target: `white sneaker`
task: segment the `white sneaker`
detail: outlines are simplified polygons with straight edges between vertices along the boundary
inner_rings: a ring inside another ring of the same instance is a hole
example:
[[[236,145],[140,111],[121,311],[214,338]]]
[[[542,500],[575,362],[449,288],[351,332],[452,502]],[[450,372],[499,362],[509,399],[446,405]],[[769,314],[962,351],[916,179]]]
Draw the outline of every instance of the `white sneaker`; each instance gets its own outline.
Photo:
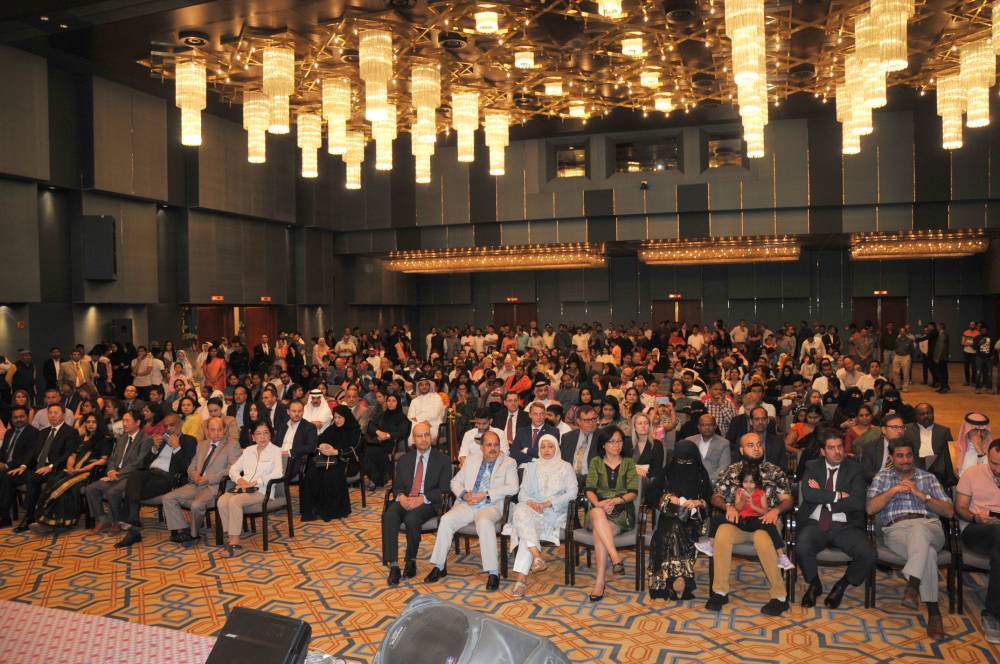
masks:
[[[781,569],[786,571],[794,569],[795,567],[794,563],[790,560],[787,554],[782,554],[778,559],[778,565]]]
[[[714,546],[712,541],[708,540],[704,540],[694,543],[696,550],[702,553],[706,556],[711,558],[714,554]]]

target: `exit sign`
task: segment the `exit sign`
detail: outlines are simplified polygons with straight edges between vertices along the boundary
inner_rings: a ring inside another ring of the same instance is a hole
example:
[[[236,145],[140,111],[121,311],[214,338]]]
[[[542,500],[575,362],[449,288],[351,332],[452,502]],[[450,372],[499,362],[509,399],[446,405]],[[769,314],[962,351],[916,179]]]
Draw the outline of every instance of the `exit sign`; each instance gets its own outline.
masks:
[[[514,296],[506,297],[506,301],[509,303],[515,303],[519,301],[519,297]]]
[[[259,300],[260,302],[269,303],[273,300],[271,296],[260,296]]]
[[[223,295],[212,295],[211,297],[211,301],[216,302],[221,302],[225,299]]]
[[[678,300],[682,298],[682,294],[680,293],[672,293],[668,294],[668,299],[673,300]]]
[[[889,290],[874,290],[872,295],[879,296],[885,296],[889,294]]]

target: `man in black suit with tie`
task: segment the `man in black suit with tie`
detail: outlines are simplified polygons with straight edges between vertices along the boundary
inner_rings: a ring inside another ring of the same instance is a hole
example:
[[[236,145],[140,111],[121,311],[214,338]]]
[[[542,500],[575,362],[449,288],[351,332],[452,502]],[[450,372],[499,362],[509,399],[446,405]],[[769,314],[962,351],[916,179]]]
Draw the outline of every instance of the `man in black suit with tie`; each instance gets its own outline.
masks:
[[[876,553],[867,536],[865,524],[865,509],[867,486],[861,465],[846,456],[842,432],[834,429],[829,429],[821,433],[823,458],[810,460],[806,465],[801,484],[801,501],[797,513],[798,533],[797,558],[808,586],[801,600],[803,608],[812,608],[823,591],[818,572],[817,555],[827,547],[834,546],[852,558],[843,577],[837,581],[825,599],[825,605],[832,609],[838,608],[848,585],[859,586],[865,582],[876,562]]]
[[[57,472],[64,469],[69,456],[75,452],[80,442],[80,437],[76,429],[65,423],[65,411],[61,404],[56,403],[47,406],[47,417],[49,426],[40,432],[38,438],[40,449],[34,461],[34,468],[25,471],[23,476],[27,491],[24,504],[25,514],[21,522],[14,528],[14,532],[25,532],[34,520],[38,501],[42,488],[52,472]]]
[[[598,413],[592,406],[584,405],[577,410],[576,423],[579,428],[564,435],[560,441],[560,450],[562,459],[573,466],[577,476],[587,476],[590,460],[598,455],[597,436]]]
[[[273,363],[275,358],[273,345],[270,344],[268,335],[265,334],[260,337],[260,343],[254,347],[251,362],[251,370],[255,373],[262,371],[267,371]]]
[[[529,426],[530,422],[528,415],[520,407],[520,398],[516,392],[509,391],[504,396],[504,408],[499,411],[493,420],[492,426],[504,432],[506,442],[512,451],[517,429]]]
[[[510,455],[518,465],[527,463],[534,459],[538,458],[538,440],[543,435],[552,435],[557,441],[561,438],[559,430],[547,424],[545,419],[546,411],[544,404],[536,401],[529,406],[529,426],[517,429],[514,441],[510,448]]]
[[[444,497],[450,489],[452,466],[450,459],[440,452],[431,448],[431,425],[423,420],[413,425],[412,433],[414,448],[401,457],[396,465],[393,488],[396,498],[383,513],[381,521],[382,531],[383,563],[390,568],[387,581],[389,586],[399,585],[401,574],[398,564],[398,536],[401,524],[405,527],[407,543],[403,576],[410,579],[416,576],[416,558],[419,548],[422,526],[428,520],[440,514]]]
[[[316,453],[318,442],[318,433],[314,424],[303,419],[304,407],[301,402],[291,402],[285,417],[287,418],[275,432],[273,443],[281,448],[284,456],[288,457],[287,476],[292,477],[298,474],[299,486],[300,517],[302,521],[310,521],[316,518],[308,498],[307,483],[311,474],[309,462]],[[272,391],[269,398],[274,398]]]
[[[24,474],[33,468],[38,451],[38,430],[28,423],[28,409],[24,406],[14,406],[10,412],[11,427],[5,432],[0,450],[0,527],[8,527],[12,526],[11,509],[14,503],[17,488],[24,483]]]
[[[160,496],[186,483],[186,472],[197,450],[197,440],[192,436],[181,432],[182,423],[178,414],[172,412],[163,419],[165,430],[164,434],[153,434],[152,445],[138,469],[129,474],[126,481],[125,498],[126,510],[123,514],[127,520],[119,524],[127,533],[123,539],[114,545],[117,549],[127,547],[142,540],[140,512],[141,501]]]

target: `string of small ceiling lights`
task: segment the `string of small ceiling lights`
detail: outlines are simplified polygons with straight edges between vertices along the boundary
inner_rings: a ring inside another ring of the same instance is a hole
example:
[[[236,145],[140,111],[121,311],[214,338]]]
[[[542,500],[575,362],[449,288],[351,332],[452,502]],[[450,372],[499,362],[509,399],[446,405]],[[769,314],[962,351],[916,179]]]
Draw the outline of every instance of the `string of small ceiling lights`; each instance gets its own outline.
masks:
[[[410,131],[416,183],[431,182],[431,160],[440,128],[437,113],[443,101],[441,62],[428,58],[408,57],[409,71],[393,71],[396,54],[391,23],[357,29],[357,71],[363,88],[356,97],[351,76],[333,73],[320,75],[321,108],[304,106],[296,112],[297,146],[302,150],[302,177],[318,177],[318,156],[325,122],[328,154],[341,156],[346,166],[346,189],[359,189],[368,138],[375,141],[375,170],[387,171],[393,168],[392,147],[400,126]],[[907,26],[915,11],[915,0],[871,0],[868,10],[854,17],[854,46],[843,58],[844,81],[835,84],[836,118],[842,125],[842,152],[849,155],[861,152],[861,137],[873,132],[872,110],[886,106],[887,73],[902,71],[908,67]],[[725,34],[731,41],[732,73],[748,158],[765,157],[764,127],[768,124],[768,82],[764,1],[760,0],[723,0]],[[996,54],[1000,52],[1000,2],[992,4],[992,33],[954,48],[959,50],[959,70],[937,75],[937,112],[941,116],[944,149],[962,148],[962,117],[970,128],[989,124],[989,90],[996,81]],[[243,125],[247,133],[248,162],[263,163],[266,159],[266,134],[288,134],[291,130],[291,98],[296,92],[296,56],[293,47],[277,42],[263,48],[260,86],[243,92]],[[511,109],[497,105],[498,97],[485,97],[477,87],[453,84],[450,88],[451,127],[456,133],[458,162],[474,161],[474,134],[482,125],[489,156],[489,174],[499,176],[505,174],[505,155],[512,118]],[[206,108],[207,61],[200,53],[179,54],[175,60],[176,104],[181,110],[181,143],[187,146],[201,145],[201,111]],[[640,62],[639,87],[651,93],[651,107],[667,114],[675,107],[672,92],[660,89],[662,68],[647,61],[646,34],[626,31],[620,38],[620,57]],[[498,35],[504,19],[496,5],[478,5],[473,13],[476,34]],[[388,92],[395,76],[410,76],[410,122],[400,122],[400,110]],[[529,43],[513,49],[513,67],[517,70],[534,70],[536,53]],[[588,118],[589,104],[578,92],[565,102],[564,113],[571,118]],[[565,94],[563,75],[551,75],[541,80],[543,95],[556,100]],[[598,14],[612,21],[625,16],[621,0],[598,0]],[[364,124],[355,121],[354,98],[364,100]]]

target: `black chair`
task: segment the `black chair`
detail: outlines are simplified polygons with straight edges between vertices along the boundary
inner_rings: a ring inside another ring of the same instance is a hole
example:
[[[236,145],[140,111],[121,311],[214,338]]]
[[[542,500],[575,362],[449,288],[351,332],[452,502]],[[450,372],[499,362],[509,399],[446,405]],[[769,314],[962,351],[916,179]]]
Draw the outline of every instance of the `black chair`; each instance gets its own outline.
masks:
[[[960,538],[957,520],[941,518],[946,539],[945,546],[938,554],[938,569],[945,568],[946,572],[946,585],[949,603],[949,613],[955,613],[956,601],[956,585],[961,586],[961,581],[956,579],[959,571],[958,562],[961,558],[959,547]],[[889,568],[893,570],[900,570],[906,565],[906,560],[889,549],[882,541],[881,527],[874,515],[869,515],[867,519],[867,527],[870,541],[877,551],[877,565]],[[876,571],[874,567],[869,578],[871,601],[871,609],[876,607]]]
[[[959,614],[964,614],[964,577],[962,573],[965,571],[972,571],[990,573],[990,561],[989,556],[977,553],[972,551],[962,544],[959,537],[957,551],[956,569],[958,574],[956,591],[957,595],[958,610]]]
[[[359,441],[356,447],[357,455],[358,473],[350,477],[346,477],[346,481],[348,488],[353,484],[358,484],[360,489],[361,501],[362,508],[366,508],[367,504],[366,497],[366,482],[364,458],[365,457],[363,436],[359,432]]]
[[[441,513],[439,512],[422,524],[421,529],[422,534],[437,533]],[[392,501],[395,500],[396,493],[392,485],[390,484],[386,486],[382,515],[387,511]],[[448,503],[448,496],[446,495],[443,500],[442,509],[446,511]],[[401,522],[399,530],[401,533],[405,532],[405,524]],[[382,554],[382,559],[385,560],[385,551],[383,547]]]
[[[788,514],[786,537],[789,558],[797,565],[790,573],[788,593],[790,603],[794,602],[798,568],[797,559],[797,530],[799,526],[796,516],[797,510],[793,510]],[[817,553],[817,563],[819,567],[845,567],[851,563],[853,559],[841,550],[833,547],[828,547]],[[864,608],[871,608],[874,604],[874,588],[870,578],[865,581],[864,598]],[[801,505],[802,499],[798,489],[798,482],[793,487],[793,493],[798,495],[797,505]]]
[[[735,544],[732,551],[732,558],[742,560],[759,562],[759,558],[752,542]],[[795,578],[795,569],[781,571],[786,584],[786,600],[790,603],[794,600],[793,589]],[[782,529],[782,536],[786,544],[786,552],[789,547],[788,539],[789,525],[789,513],[783,513],[781,517]],[[709,593],[713,592],[714,582],[714,559],[709,561]],[[721,510],[713,510],[714,514],[725,516]]]
[[[501,518],[496,522],[495,530],[496,534],[499,538],[499,551],[500,573],[503,579],[508,577],[509,549],[510,537],[502,532],[504,525],[508,522],[511,506],[514,496],[505,497]],[[460,542],[464,542],[465,554],[470,555],[470,544],[473,539],[478,539],[479,536],[474,523],[470,523],[456,530],[453,539],[456,556],[460,553]]]
[[[270,480],[266,485],[263,503],[259,505],[245,506],[243,510],[245,524],[249,520],[251,533],[256,533],[256,517],[260,515],[262,523],[262,549],[265,553],[269,548],[269,515],[283,510],[287,514],[288,534],[289,538],[294,538],[293,512],[291,503],[289,486],[290,480],[287,471],[283,477]],[[223,541],[223,535],[221,519],[215,518],[215,529],[217,544],[221,546]],[[220,483],[219,499],[226,492],[226,486],[231,483],[228,480]],[[272,497],[272,492],[275,487],[281,487]]]
[[[567,533],[565,549],[565,559],[567,579],[567,585],[575,585],[575,569],[579,562],[579,549],[584,548],[587,553],[589,567],[591,553],[595,548],[595,541],[592,531],[582,526],[582,522],[579,516],[581,509],[589,509],[589,501],[585,498],[570,502],[567,523]],[[635,567],[635,588],[637,592],[640,588],[641,578],[640,564],[638,558],[641,547],[640,526],[643,486],[640,481],[636,497],[633,501],[636,512],[636,523],[632,529],[615,535],[614,542],[616,549],[632,549],[636,551],[637,559]]]

